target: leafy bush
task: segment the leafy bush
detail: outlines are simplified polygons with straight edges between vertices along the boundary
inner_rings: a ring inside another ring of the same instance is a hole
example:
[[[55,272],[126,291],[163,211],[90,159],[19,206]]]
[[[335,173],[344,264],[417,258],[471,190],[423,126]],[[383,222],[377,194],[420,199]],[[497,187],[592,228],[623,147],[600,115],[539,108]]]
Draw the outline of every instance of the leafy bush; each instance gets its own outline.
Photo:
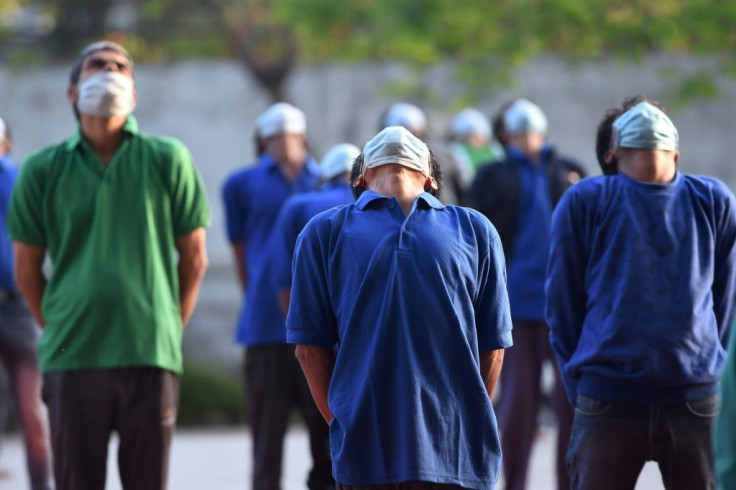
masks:
[[[178,419],[178,426],[211,426],[240,424],[244,422],[243,397],[243,389],[240,380],[227,373],[207,365],[197,363],[185,362],[181,382],[181,392]]]

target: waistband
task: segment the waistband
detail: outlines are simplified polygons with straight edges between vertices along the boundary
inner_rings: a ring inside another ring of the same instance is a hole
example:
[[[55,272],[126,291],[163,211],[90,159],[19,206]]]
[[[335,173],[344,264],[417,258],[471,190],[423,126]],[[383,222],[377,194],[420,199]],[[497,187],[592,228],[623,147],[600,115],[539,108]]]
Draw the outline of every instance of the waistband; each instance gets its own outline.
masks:
[[[577,388],[577,394],[607,401],[616,401],[637,404],[645,404],[652,405],[678,403],[705,398],[718,393],[718,382],[711,382],[681,386],[655,386],[639,383],[629,380],[606,377],[590,373],[586,373],[580,378]]]

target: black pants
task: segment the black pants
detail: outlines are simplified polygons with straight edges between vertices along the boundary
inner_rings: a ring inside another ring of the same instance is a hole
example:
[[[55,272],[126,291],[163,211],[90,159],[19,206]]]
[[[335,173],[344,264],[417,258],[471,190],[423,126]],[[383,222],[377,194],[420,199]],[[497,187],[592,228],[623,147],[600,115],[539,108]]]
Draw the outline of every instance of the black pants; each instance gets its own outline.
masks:
[[[111,432],[116,431],[119,436],[118,464],[121,482],[124,490],[162,490],[166,489],[171,438],[174,432],[179,395],[179,378],[175,373],[152,367],[130,367],[126,368],[91,369],[45,373],[43,383],[43,397],[48,407],[52,443],[54,472],[57,490],[105,490],[108,445]]]
[[[309,432],[313,466],[308,478],[307,485],[310,490],[323,490],[334,487],[330,458],[328,426],[318,410],[311,396],[306,380],[294,355],[295,346],[280,344],[250,347],[246,350],[245,363],[245,375],[248,417],[253,436],[253,473],[252,490],[280,490],[283,442],[292,408],[299,408]]]
[[[464,487],[452,484],[444,484],[420,481],[411,481],[394,484],[373,485],[363,486],[352,486],[336,483],[336,489],[339,490],[462,490]]]

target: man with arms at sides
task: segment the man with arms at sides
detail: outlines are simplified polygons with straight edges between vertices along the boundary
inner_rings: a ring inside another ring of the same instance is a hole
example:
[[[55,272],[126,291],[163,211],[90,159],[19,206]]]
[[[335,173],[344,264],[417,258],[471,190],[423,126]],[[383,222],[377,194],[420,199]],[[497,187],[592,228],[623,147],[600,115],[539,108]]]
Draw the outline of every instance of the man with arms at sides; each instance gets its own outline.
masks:
[[[444,205],[435,197],[441,184],[435,179],[438,165],[425,144],[402,127],[387,127],[367,143],[355,164],[360,169],[354,185],[357,202],[326,211],[309,222],[301,234],[296,247],[292,296],[287,322],[287,341],[298,345],[296,353],[320,411],[329,424],[334,473],[338,489],[435,489],[454,488],[493,489],[498,477],[501,454],[491,400],[501,368],[504,349],[511,345],[511,324],[505,282],[505,267],[500,241],[492,225],[481,214],[466,208]]]
[[[9,227],[14,244],[16,281],[39,325],[44,329],[39,349],[43,378],[43,397],[48,405],[56,485],[59,490],[102,490],[105,486],[108,441],[112,431],[119,434],[118,466],[124,489],[166,489],[170,443],[177,413],[183,327],[191,317],[207,263],[204,228],[209,224],[209,212],[204,186],[187,149],[179,141],[140,133],[132,113],[136,101],[132,59],[118,44],[103,41],[86,47],[72,68],[68,95],[79,121],[78,130],[67,140],[29,156],[22,167],[10,204]],[[54,267],[48,279],[41,267],[47,252]]]
[[[312,449],[313,465],[307,483],[309,490],[322,490],[333,485],[329,455],[326,445],[327,431],[313,402],[298,395],[305,380],[294,357],[294,347],[287,344],[283,315],[278,305],[277,292],[273,282],[273,237],[278,214],[285,201],[293,195],[314,190],[319,180],[318,166],[308,154],[306,139],[306,118],[302,111],[287,103],[277,103],[264,112],[256,121],[256,139],[259,157],[254,166],[232,172],[223,186],[222,194],[225,206],[227,231],[245,296],[237,327],[236,340],[246,347],[244,368],[247,414],[253,437],[253,463],[252,486],[253,490],[275,490],[280,488],[283,441],[292,409],[298,407],[302,412],[312,440]]]
[[[555,369],[554,407],[558,425],[556,453],[557,490],[569,489],[569,480],[564,461],[573,414],[557,372],[548,338],[549,330],[544,320],[544,287],[549,250],[549,234],[552,212],[562,194],[585,174],[576,162],[560,156],[547,141],[548,122],[540,108],[526,99],[516,99],[504,114],[503,132],[507,145],[505,161],[481,167],[471,189],[471,205],[480,211],[497,227],[508,263],[508,288],[514,327],[515,344],[506,354],[504,370],[500,382],[498,414],[504,458],[503,462],[506,490],[525,490],[531,452],[537,428],[537,414],[540,403],[540,380],[543,363],[549,361]]]
[[[321,176],[320,180],[322,184],[319,190],[294,196],[288,199],[279,213],[273,243],[274,282],[279,295],[279,305],[285,318],[287,314],[291,290],[292,263],[297,237],[309,220],[316,215],[333,207],[350,203],[354,201],[350,184],[350,173],[355,159],[360,153],[360,149],[351,144],[343,143],[330,148],[320,164]],[[304,387],[310,400],[311,400],[305,380]]]
[[[0,209],[2,210],[0,232],[0,358],[8,373],[8,377],[13,390],[16,411],[24,438],[29,479],[31,490],[47,490],[53,488],[51,476],[51,451],[46,416],[46,411],[41,398],[41,375],[39,370],[37,353],[38,329],[26,302],[18,290],[14,278],[13,247],[7,228],[7,212],[11,194],[19,169],[10,159],[9,155],[12,145],[9,127],[4,120],[0,118]],[[4,425],[6,413],[4,409],[0,425]],[[4,399],[0,403],[7,404],[10,400]]]
[[[710,430],[717,411],[717,381],[725,360],[725,345],[733,315],[736,290],[736,199],[728,188],[717,179],[683,174],[678,169],[678,131],[663,111],[648,102],[640,102],[613,122],[612,148],[619,173],[584,180],[564,195],[554,215],[547,289],[546,316],[568,395],[576,410],[567,459],[573,489],[633,489],[646,460],[657,461],[666,488],[696,490],[714,488]]]

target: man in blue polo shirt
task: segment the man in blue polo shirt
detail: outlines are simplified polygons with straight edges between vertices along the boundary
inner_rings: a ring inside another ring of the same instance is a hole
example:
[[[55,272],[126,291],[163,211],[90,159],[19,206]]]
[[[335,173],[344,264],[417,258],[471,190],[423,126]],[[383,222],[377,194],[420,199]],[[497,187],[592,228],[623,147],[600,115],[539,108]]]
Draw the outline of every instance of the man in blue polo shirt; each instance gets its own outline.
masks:
[[[297,237],[309,220],[316,215],[333,207],[350,203],[354,201],[349,182],[350,173],[355,159],[360,153],[360,149],[351,144],[343,143],[333,147],[327,152],[320,165],[322,185],[318,191],[296,195],[288,199],[280,211],[273,240],[273,251],[274,283],[279,296],[279,306],[286,317],[291,291],[292,263]]]
[[[51,456],[49,433],[45,418],[46,411],[41,398],[41,376],[38,363],[37,347],[39,336],[39,331],[26,302],[18,290],[14,280],[13,251],[12,244],[7,228],[7,211],[12,190],[18,175],[18,167],[8,158],[12,143],[9,129],[4,120],[0,117],[0,211],[0,294],[0,358],[8,372],[13,391],[16,409],[25,441],[26,455],[31,490],[47,490],[53,488],[51,476]],[[9,400],[0,400],[4,405]]]
[[[434,177],[437,165],[426,145],[402,127],[387,127],[366,144],[355,164],[360,170],[354,186],[358,202],[324,212],[309,222],[298,239],[295,256],[292,296],[287,322],[287,340],[297,345],[296,352],[318,407],[329,425],[334,474],[339,489],[427,489],[454,488],[493,489],[498,477],[501,453],[491,400],[501,368],[504,349],[511,345],[511,324],[505,278],[505,265],[499,238],[491,223],[479,213],[466,208],[443,205],[435,196],[440,186]]]
[[[632,490],[646,461],[657,461],[667,489],[712,489],[714,485],[710,432],[717,409],[718,378],[725,361],[727,343],[736,300],[736,198],[724,184],[715,178],[682,174],[678,170],[678,131],[664,112],[648,102],[638,103],[613,122],[612,146],[618,173],[583,180],[564,195],[554,214],[548,275],[546,317],[551,329],[551,343],[557,355],[568,395],[576,410],[567,458],[573,489]]]
[[[333,485],[331,475],[326,429],[312,400],[301,394],[306,393],[305,380],[294,357],[294,348],[285,343],[284,318],[279,308],[272,276],[273,272],[271,256],[273,231],[279,211],[285,201],[292,195],[313,190],[319,179],[318,167],[308,154],[306,143],[306,120],[302,111],[286,103],[279,103],[272,106],[259,117],[256,124],[256,137],[258,148],[258,160],[254,166],[234,172],[224,184],[223,191],[228,236],[231,243],[241,285],[245,293],[244,306],[239,317],[236,340],[246,346],[245,369],[246,407],[253,438],[253,465],[252,486],[253,490],[272,490],[280,488],[283,441],[291,410],[296,407],[300,409],[310,432],[314,465],[308,480],[309,490],[322,490]]]

